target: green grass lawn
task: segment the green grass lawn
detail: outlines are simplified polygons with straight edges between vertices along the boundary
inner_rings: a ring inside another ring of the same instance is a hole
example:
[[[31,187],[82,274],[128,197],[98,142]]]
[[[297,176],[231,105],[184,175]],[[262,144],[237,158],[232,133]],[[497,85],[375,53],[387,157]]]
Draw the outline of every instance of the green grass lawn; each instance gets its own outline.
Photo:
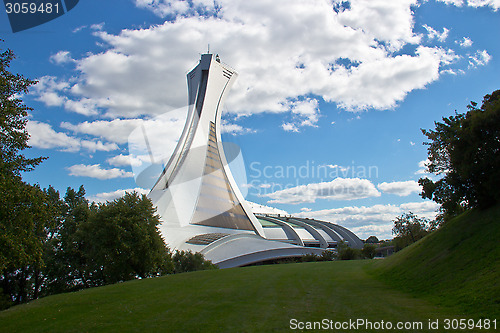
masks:
[[[440,319],[456,317],[454,312],[400,292],[375,279],[365,271],[369,261],[329,262],[274,265],[188,273],[147,280],[135,281],[68,294],[52,296],[0,312],[0,328],[6,332],[31,332],[132,331],[157,330],[161,331],[244,332],[289,331],[290,320],[294,318],[300,321],[319,321],[325,318],[337,321],[355,320],[360,318],[378,322],[382,320],[394,322],[422,321],[426,326],[429,319]]]
[[[435,304],[455,308],[457,312],[462,313],[474,318],[496,317],[500,321],[500,205],[485,211],[473,210],[465,213],[450,221],[437,231],[409,247],[397,253],[387,260],[377,262],[373,271],[384,282],[398,289],[409,293],[417,297],[429,300]]]
[[[424,329],[417,332],[444,332],[443,325],[446,318],[480,319],[485,317],[500,323],[500,248],[497,243],[500,238],[500,206],[488,211],[471,211],[453,220],[439,230],[388,259],[367,261],[344,261],[261,266],[187,273],[146,280],[139,280],[67,294],[51,296],[0,312],[0,332],[96,332],[100,331],[129,332],[169,331],[178,332],[255,332],[290,331],[290,320],[295,319],[301,322],[311,322],[326,319],[336,322],[364,319],[373,323],[421,322]],[[428,330],[429,319],[440,321],[440,330]],[[388,330],[350,329],[345,332],[380,332]],[[477,329],[476,332],[493,332],[494,330]]]

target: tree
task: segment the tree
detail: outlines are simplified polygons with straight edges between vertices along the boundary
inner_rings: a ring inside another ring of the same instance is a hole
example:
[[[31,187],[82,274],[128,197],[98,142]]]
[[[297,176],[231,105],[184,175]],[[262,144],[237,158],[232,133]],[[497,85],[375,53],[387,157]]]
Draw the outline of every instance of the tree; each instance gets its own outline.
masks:
[[[395,236],[394,240],[394,244],[397,251],[417,241],[427,235],[429,231],[430,222],[426,218],[421,218],[410,212],[409,213],[405,213],[398,217],[394,221],[394,226],[392,231]]]
[[[431,141],[426,143],[428,147],[428,157],[430,161],[428,168],[429,172],[444,176],[440,180],[434,181],[428,178],[421,178],[418,183],[423,187],[422,197],[431,199],[441,205],[441,220],[443,221],[464,211],[471,208],[486,208],[500,202],[500,192],[496,189],[500,188],[500,89],[490,94],[485,96],[481,107],[477,108],[477,103],[473,102],[467,106],[468,110],[466,114],[457,114],[443,119],[443,123],[435,122],[435,130],[422,130],[422,133]]]
[[[43,246],[47,231],[50,227],[50,207],[47,203],[45,194],[38,186],[30,185],[22,181],[21,172],[32,171],[44,158],[26,158],[22,153],[28,146],[29,135],[26,130],[27,115],[30,108],[23,103],[20,97],[28,92],[29,87],[35,83],[19,74],[14,74],[9,71],[10,64],[14,57],[13,52],[9,48],[5,51],[0,51],[0,194],[0,259],[0,287],[9,300],[13,300],[18,303],[23,302],[37,295],[40,286],[37,278],[43,265]]]
[[[362,250],[361,249],[361,254],[362,254],[364,258],[371,259],[372,259],[375,257],[376,251],[376,246],[372,244],[365,244]]]
[[[361,251],[358,249],[354,249],[350,247],[343,241],[342,241],[337,244],[337,259],[340,260],[353,260],[357,259],[361,257]]]
[[[36,83],[36,81],[30,80],[19,74],[14,74],[9,71],[10,63],[15,57],[13,52],[9,49],[0,53],[0,172],[4,174],[12,174],[19,175],[23,171],[30,171],[44,159],[43,157],[35,158],[27,158],[19,152],[29,147],[28,144],[29,135],[26,129],[28,111],[33,109],[26,106],[19,97],[27,93],[30,86]]]
[[[162,271],[166,269],[168,258],[168,252],[157,228],[160,221],[150,200],[145,195],[139,196],[136,192],[126,193],[123,197],[101,205],[92,210],[87,222],[81,225],[82,239],[86,257],[91,266],[91,273],[94,278],[102,279],[104,285],[137,278],[145,278],[160,275]]]
[[[182,251],[177,251],[173,254],[172,258],[174,270],[174,273],[180,273],[201,270],[214,269],[218,267],[210,262],[212,261],[205,260],[204,255],[198,252],[194,253],[190,251],[184,251],[180,250]]]
[[[380,242],[378,238],[375,236],[371,236],[367,238],[365,242],[366,243],[378,243]]]
[[[0,174],[0,189],[2,194],[0,198],[0,288],[16,303],[22,303],[36,296],[40,286],[39,273],[44,265],[43,259],[44,243],[47,236],[47,232],[50,228],[51,210],[44,192],[37,186],[30,185],[23,182],[20,177]]]

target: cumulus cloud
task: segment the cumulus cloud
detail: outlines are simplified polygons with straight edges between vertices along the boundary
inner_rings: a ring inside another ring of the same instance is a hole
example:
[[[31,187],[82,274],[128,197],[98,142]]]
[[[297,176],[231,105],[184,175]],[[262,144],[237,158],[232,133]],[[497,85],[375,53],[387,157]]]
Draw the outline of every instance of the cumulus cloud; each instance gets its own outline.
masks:
[[[101,168],[100,164],[89,165],[77,164],[79,165],[74,165],[67,168],[70,176],[87,177],[103,180],[118,178],[124,178],[133,177],[133,172],[127,172],[121,169],[115,168],[109,169],[105,169]]]
[[[473,42],[470,38],[466,37],[463,37],[463,39],[457,42],[461,47],[466,48],[471,47],[473,43]]]
[[[50,57],[50,61],[54,62],[56,64],[62,64],[74,62],[69,51],[60,51]]]
[[[86,140],[70,136],[68,134],[61,132],[56,132],[50,124],[30,120],[27,125],[27,129],[30,135],[29,145],[37,148],[50,149],[54,148],[69,152],[74,152],[79,151],[83,148],[91,152],[100,151],[111,151],[119,149],[118,145],[115,143],[104,143],[100,141]]]
[[[473,68],[475,68],[479,66],[483,66],[487,64],[491,59],[491,57],[486,50],[481,50],[483,51],[478,51],[473,55],[469,56],[469,66]]]
[[[221,131],[222,133],[226,133],[234,135],[239,135],[244,134],[255,133],[256,131],[250,128],[245,128],[242,126],[238,124],[232,123],[226,119],[222,119],[221,127]]]
[[[427,25],[423,25],[423,27],[427,30],[428,34],[428,38],[432,40],[432,39],[436,39],[440,42],[444,42],[447,38],[449,33],[449,29],[445,28],[443,28],[443,32],[439,32],[433,28]]]
[[[419,34],[414,33],[414,16],[412,8],[419,5],[417,0],[386,1],[382,0],[358,0],[345,7],[341,1],[310,0],[262,1],[225,0],[217,1],[136,0],[137,7],[146,8],[167,19],[163,24],[143,29],[126,29],[115,35],[102,30],[93,32],[105,49],[99,53],[90,53],[75,61],[76,75],[62,87],[46,87],[38,91],[41,100],[81,114],[123,119],[157,115],[186,104],[185,72],[196,65],[199,52],[205,50],[209,41],[213,52],[220,53],[222,60],[236,68],[240,75],[228,97],[227,110],[232,114],[243,115],[265,112],[288,113],[290,118],[281,124],[286,131],[298,131],[304,126],[316,126],[319,116],[318,99],[333,102],[345,110],[356,111],[370,108],[385,109],[394,107],[412,90],[423,88],[438,78],[453,51],[424,45]],[[61,51],[56,58],[63,62],[70,59],[70,55]],[[398,52],[406,45],[414,45],[413,51]]]
[[[268,203],[296,204],[313,203],[318,199],[337,200],[353,200],[371,197],[377,197],[381,195],[380,193],[370,181],[366,179],[354,178],[337,178],[329,182],[315,183],[293,187],[277,191],[263,195],[272,199]]]
[[[498,0],[437,0],[437,1],[446,3],[446,4],[450,5],[454,5],[460,7],[464,5],[477,8],[478,7],[484,7],[488,6],[492,8],[493,10],[497,11],[500,7],[500,1]]]
[[[306,98],[305,100],[293,101],[289,102],[287,108],[290,109],[293,116],[292,122],[282,124],[282,128],[287,131],[299,132],[299,128],[306,126],[317,127],[316,123],[318,122],[319,116],[319,110],[318,103],[319,103],[317,99]]]
[[[148,9],[152,11],[157,15],[161,17],[176,15],[180,15],[184,16],[189,15],[206,15],[215,14],[218,7],[217,2],[213,0],[194,0],[188,1],[180,0],[135,0],[136,6]]]
[[[415,181],[404,181],[400,182],[385,182],[378,184],[377,188],[381,191],[385,193],[394,194],[400,196],[407,196],[414,193],[420,193],[421,191],[420,185]]]
[[[82,97],[75,99],[68,97],[68,95],[73,88],[72,84],[72,80],[68,81],[65,81],[52,76],[44,76],[38,79],[38,83],[34,87],[32,94],[35,95],[36,99],[48,106],[63,106],[66,110],[86,116],[97,115],[98,113],[98,102],[90,98]]]
[[[111,165],[116,166],[141,166],[143,162],[143,160],[147,158],[145,157],[137,157],[129,155],[125,155],[121,154],[107,159],[106,162]]]
[[[129,192],[134,192],[134,191],[140,194],[145,194],[146,196],[149,192],[149,190],[148,189],[138,188],[135,188],[131,189],[121,189],[114,191],[110,192],[106,192],[95,194],[96,195],[87,196],[87,199],[92,202],[103,203],[108,201],[112,201],[121,197],[125,195],[125,193]]]
[[[376,205],[367,207],[365,206],[358,207],[352,206],[348,207],[305,212],[301,212],[293,215],[300,217],[308,217],[328,221],[342,225],[350,229],[361,238],[365,239],[371,235],[375,235],[379,238],[392,238],[391,232],[393,225],[393,220],[400,215],[411,211],[420,217],[424,217],[428,219],[435,219],[439,205],[431,201],[422,201],[420,202],[410,202],[399,205]]]

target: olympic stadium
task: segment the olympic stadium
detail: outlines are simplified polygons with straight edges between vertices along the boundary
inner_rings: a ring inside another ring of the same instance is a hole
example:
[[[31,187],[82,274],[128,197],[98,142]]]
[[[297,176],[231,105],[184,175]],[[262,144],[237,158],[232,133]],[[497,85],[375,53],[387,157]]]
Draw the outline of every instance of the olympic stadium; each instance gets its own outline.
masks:
[[[187,75],[189,105],[186,123],[174,152],[148,195],[161,218],[160,230],[166,245],[173,249],[199,252],[221,268],[237,267],[271,260],[301,256],[307,254],[319,254],[328,249],[335,249],[339,242],[344,242],[350,247],[361,248],[364,244],[356,235],[347,229],[334,223],[304,218],[298,218],[284,214],[263,213],[252,209],[243,196],[229,166],[231,160],[226,153],[230,148],[222,142],[220,128],[222,108],[225,99],[238,74],[234,69],[220,61],[219,57],[212,54],[203,54],[198,64]]]

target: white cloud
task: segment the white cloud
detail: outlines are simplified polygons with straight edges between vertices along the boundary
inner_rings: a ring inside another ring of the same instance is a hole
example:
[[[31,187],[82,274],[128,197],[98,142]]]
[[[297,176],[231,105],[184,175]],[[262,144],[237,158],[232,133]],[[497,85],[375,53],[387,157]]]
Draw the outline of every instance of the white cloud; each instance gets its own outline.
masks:
[[[46,149],[50,149],[54,148],[69,152],[75,152],[80,150],[83,148],[91,152],[100,151],[111,151],[116,150],[120,147],[114,143],[104,143],[100,141],[84,140],[70,136],[65,133],[55,131],[50,124],[34,121],[29,121],[27,125],[27,130],[30,135],[29,144],[34,147]]]
[[[114,191],[110,192],[106,192],[95,194],[96,195],[87,196],[87,199],[92,202],[103,203],[107,201],[112,201],[118,198],[122,197],[128,192],[134,192],[134,191],[140,194],[144,194],[146,195],[148,194],[150,190],[141,188],[135,188],[131,189],[121,189]]]
[[[376,205],[368,207],[363,206],[359,207],[352,206],[348,207],[306,212],[302,212],[292,215],[300,217],[308,217],[333,222],[348,228],[361,238],[365,239],[372,235],[376,235],[379,239],[388,238],[392,238],[391,232],[393,225],[393,220],[400,215],[411,211],[420,217],[424,217],[430,219],[434,219],[439,205],[431,201],[423,201],[419,202],[412,202],[399,205]]]
[[[114,166],[131,166],[129,165],[136,166],[141,166],[143,162],[143,159],[133,156],[120,154],[120,155],[115,156],[106,160],[107,163]]]
[[[96,178],[102,180],[117,178],[124,178],[133,177],[133,172],[127,172],[121,169],[116,168],[108,169],[102,169],[99,164],[89,165],[77,164],[79,165],[74,165],[67,168],[70,172],[69,175],[74,176]]]
[[[298,127],[294,124],[290,123],[283,123],[281,126],[284,131],[290,132],[294,132],[298,133],[299,131]]]
[[[351,2],[348,9],[335,11],[332,1],[319,0],[257,1],[230,0],[212,1],[136,0],[136,6],[149,9],[161,16],[180,14],[176,19],[146,29],[124,30],[116,35],[101,30],[94,33],[105,48],[101,53],[89,54],[75,60],[77,73],[64,90],[39,91],[43,95],[50,92],[65,96],[66,100],[62,104],[66,109],[83,114],[119,118],[137,118],[141,115],[158,115],[187,102],[185,73],[196,64],[199,51],[205,51],[208,41],[214,53],[220,53],[222,60],[236,68],[240,75],[228,97],[227,110],[233,114],[245,115],[264,112],[289,113],[292,119],[284,121],[282,127],[289,131],[299,131],[302,126],[316,126],[319,115],[316,97],[335,103],[346,110],[357,111],[370,108],[385,109],[395,107],[411,90],[423,88],[439,78],[441,67],[445,65],[452,51],[423,45],[419,34],[414,33],[414,16],[412,8],[419,5],[417,0],[384,1],[380,0],[362,0]],[[393,52],[408,44],[415,45],[416,51],[403,54]],[[311,95],[318,96],[306,101]]]
[[[469,38],[467,37],[463,37],[463,39],[457,42],[461,47],[466,48],[471,47],[473,45],[473,41]]]
[[[437,0],[438,2],[442,2],[448,5],[454,5],[459,7],[463,6],[464,2],[464,0]]]
[[[484,7],[488,6],[492,8],[495,12],[496,11],[500,8],[500,0],[465,0],[467,1],[461,0],[437,0],[437,1],[446,3],[446,4],[450,5],[454,5],[460,7],[464,5],[465,4],[468,6],[477,8],[478,7]]]
[[[449,33],[449,29],[445,28],[443,28],[443,32],[441,33],[436,30],[433,28],[427,25],[423,25],[423,27],[427,30],[428,34],[428,37],[431,41],[432,39],[436,39],[440,42],[445,42],[447,38]]]
[[[224,133],[228,133],[234,135],[239,135],[251,133],[255,133],[256,131],[252,129],[242,127],[241,125],[229,122],[227,119],[222,119],[221,128],[221,132]]]
[[[318,105],[319,103],[317,99],[308,98],[303,100],[297,101],[289,102],[287,107],[291,112],[294,118],[292,123],[283,123],[282,128],[287,131],[299,132],[299,127],[309,126],[313,127],[317,127],[317,123],[319,118],[319,109]]]
[[[142,124],[143,120],[139,119],[115,119],[110,121],[106,120],[99,120],[90,122],[86,121],[75,125],[67,122],[62,122],[60,126],[75,133],[87,134],[105,139],[120,144],[126,143],[131,132]]]
[[[97,24],[92,24],[90,27],[90,29],[97,31],[99,31],[103,30],[105,24],[106,23],[102,22]]]
[[[473,68],[475,68],[479,66],[483,66],[487,64],[491,59],[492,58],[485,49],[481,51],[477,51],[474,55],[470,56],[469,57],[469,66]]]
[[[98,114],[97,108],[98,109],[97,102],[89,98],[84,97],[79,99],[72,99],[67,96],[74,87],[72,87],[72,80],[69,81],[59,80],[55,77],[51,76],[44,76],[38,79],[38,83],[34,87],[32,94],[36,96],[36,99],[48,106],[63,106],[66,110],[87,116],[95,115]]]
[[[152,11],[157,15],[163,17],[170,15],[186,15],[204,13],[210,14],[215,12],[217,7],[217,2],[213,0],[193,0],[189,1],[169,0],[135,0],[136,6],[148,9]]]
[[[277,191],[263,195],[272,199],[268,203],[298,204],[305,203],[314,203],[317,199],[340,200],[353,200],[371,197],[377,197],[381,195],[370,181],[366,179],[354,178],[337,178],[329,182],[315,183],[293,187]]]
[[[60,51],[50,57],[50,61],[51,61],[57,64],[62,64],[74,62],[74,58],[73,60],[69,51]]]
[[[407,196],[414,193],[420,193],[421,189],[419,185],[416,181],[404,181],[400,182],[389,182],[391,183],[385,182],[381,183],[377,186],[379,190],[385,193],[394,194],[400,196]]]
[[[73,124],[65,122],[61,123],[61,127],[72,131],[76,133],[86,134],[119,144],[129,143],[129,152],[132,156],[133,160],[132,166],[139,166],[139,160],[145,162],[144,155],[153,154],[158,161],[169,157],[174,150],[183,129],[187,112],[185,108],[181,108],[151,119],[122,119],[87,121],[77,124]],[[137,139],[141,142],[144,140],[143,134],[146,133],[150,151],[138,151],[137,146]],[[151,162],[148,156],[147,161]],[[141,138],[136,138],[138,134]]]

